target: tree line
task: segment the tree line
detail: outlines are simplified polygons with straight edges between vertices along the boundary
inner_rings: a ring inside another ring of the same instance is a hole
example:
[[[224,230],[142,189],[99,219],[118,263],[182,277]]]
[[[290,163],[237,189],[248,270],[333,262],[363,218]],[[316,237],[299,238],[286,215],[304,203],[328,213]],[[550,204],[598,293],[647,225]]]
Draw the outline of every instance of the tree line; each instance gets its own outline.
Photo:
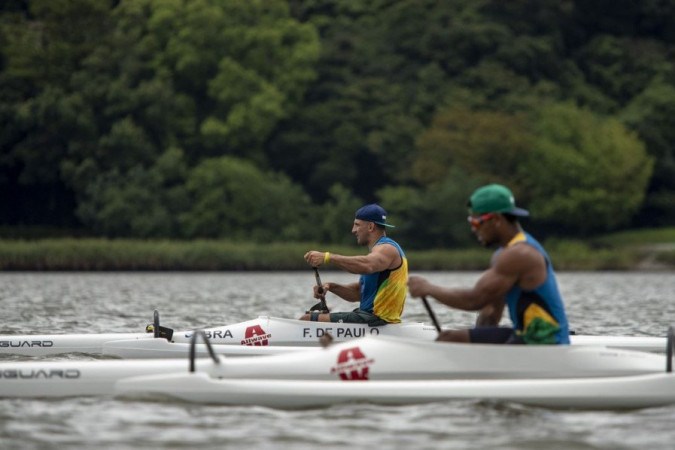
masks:
[[[486,182],[507,183],[534,218],[531,225],[544,235],[581,236],[628,228],[675,225],[675,67],[675,0],[512,0],[371,0],[6,0],[0,4],[0,226],[19,234],[35,229],[108,237],[165,238],[225,238],[261,241],[317,240],[351,244],[349,232],[354,210],[363,203],[378,201],[388,210],[397,237],[417,248],[457,246],[471,239],[465,222],[467,197],[474,188]]]

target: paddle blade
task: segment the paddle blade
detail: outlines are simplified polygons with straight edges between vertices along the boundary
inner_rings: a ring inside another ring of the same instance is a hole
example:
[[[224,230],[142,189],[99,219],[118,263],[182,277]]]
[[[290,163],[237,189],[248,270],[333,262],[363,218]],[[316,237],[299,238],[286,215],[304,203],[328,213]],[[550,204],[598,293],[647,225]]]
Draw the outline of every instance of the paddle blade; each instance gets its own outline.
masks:
[[[329,313],[330,311],[327,306],[325,302],[325,299],[322,299],[322,300],[314,305],[308,310],[307,309],[306,313],[316,312],[323,313]]]

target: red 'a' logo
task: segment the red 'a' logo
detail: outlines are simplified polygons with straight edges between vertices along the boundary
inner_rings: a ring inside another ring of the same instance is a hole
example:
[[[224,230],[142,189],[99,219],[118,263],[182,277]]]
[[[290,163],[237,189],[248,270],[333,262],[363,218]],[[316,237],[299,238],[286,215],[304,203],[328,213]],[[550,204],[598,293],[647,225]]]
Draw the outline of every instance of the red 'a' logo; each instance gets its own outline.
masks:
[[[337,365],[331,369],[331,373],[338,373],[340,379],[347,381],[354,380],[369,380],[369,365],[373,363],[373,359],[367,359],[359,347],[353,347],[341,351],[338,356],[337,361]]]
[[[254,326],[247,327],[245,331],[245,338],[241,341],[241,345],[254,346],[268,346],[269,344],[268,340],[272,335],[265,332],[260,325],[252,325]]]

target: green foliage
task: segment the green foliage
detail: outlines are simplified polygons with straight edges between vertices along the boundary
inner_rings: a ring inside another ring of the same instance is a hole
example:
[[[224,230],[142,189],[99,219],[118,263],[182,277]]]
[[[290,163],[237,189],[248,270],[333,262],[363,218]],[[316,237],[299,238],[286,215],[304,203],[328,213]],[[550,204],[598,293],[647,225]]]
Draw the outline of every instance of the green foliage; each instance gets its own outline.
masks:
[[[675,240],[675,228],[670,227],[666,228],[645,229],[625,231],[608,234],[593,238],[592,242],[599,245],[615,247],[637,245],[664,244],[672,244]]]
[[[539,108],[529,121],[524,115],[453,109],[438,115],[429,129],[418,141],[419,152],[413,169],[419,184],[430,185],[445,180],[453,167],[471,175],[477,180],[502,183],[510,186],[520,203],[529,205],[535,218],[552,228],[583,233],[615,229],[628,223],[642,203],[652,168],[652,160],[647,156],[643,143],[615,119],[605,119],[569,104],[555,104]]]
[[[351,232],[354,220],[355,211],[363,205],[363,202],[352,194],[349,190],[340,184],[336,184],[331,187],[329,191],[330,197],[326,202],[319,207],[316,213],[309,218],[310,223],[321,233],[316,239],[322,241],[346,245],[354,244],[355,240]]]
[[[469,31],[459,36],[447,37],[472,16],[458,17],[462,9],[473,9],[473,2],[436,2],[424,1],[383,2],[320,1],[298,4],[296,13],[317,26],[322,37],[323,51],[318,65],[319,79],[310,89],[303,109],[280,129],[270,146],[270,156],[273,164],[303,184],[317,201],[324,201],[328,196],[328,190],[335,182],[350,186],[358,197],[371,198],[373,192],[384,185],[408,182],[416,134],[420,133],[446,89],[448,58],[454,58],[457,46],[466,42],[463,38],[473,36]],[[457,69],[461,69],[463,60],[459,58]],[[292,151],[298,158],[287,158]]]
[[[0,270],[171,270],[306,270],[310,278],[309,267],[302,256],[309,248],[315,248],[317,244],[303,243],[271,243],[264,244],[227,240],[196,240],[188,242],[159,240],[101,239],[45,239],[33,241],[18,241],[0,240]],[[359,250],[339,248],[335,250],[345,254],[353,254]]]
[[[590,81],[601,88],[607,95],[618,103],[623,104],[644,90],[654,77],[667,70],[669,65],[666,48],[660,43],[650,40],[638,40],[629,38],[606,35],[599,35],[588,43],[581,51],[580,58]]]
[[[625,247],[609,248],[594,248],[583,242],[569,239],[565,240],[554,240],[550,239],[546,241],[546,248],[557,270],[626,270],[633,269],[638,267],[641,259],[639,253],[630,248]]]
[[[21,240],[0,240],[0,270],[107,270],[206,270],[303,270],[311,280],[311,272],[302,256],[308,249],[325,248],[325,244],[309,243],[260,243],[226,240],[194,240],[189,242],[160,240],[100,239],[64,239]],[[547,249],[551,255],[557,270],[626,270],[643,268],[645,260],[655,260],[651,268],[657,267],[662,270],[671,270],[675,264],[675,253],[672,248],[653,252],[640,252],[624,246],[601,249],[592,248],[581,242],[568,240],[546,241]],[[421,251],[405,249],[412,270],[483,270],[489,263],[491,251],[475,247],[470,249],[430,250]],[[331,245],[328,249],[332,252],[349,255],[363,254],[364,248]]]
[[[543,107],[533,119],[533,127],[536,137],[534,146],[524,162],[519,184],[526,195],[524,199],[537,219],[552,225],[583,232],[603,231],[616,229],[628,222],[641,205],[652,169],[653,161],[646,153],[644,145],[635,134],[629,131],[615,119],[607,119],[570,104],[557,104]]]
[[[416,250],[408,251],[406,248],[406,254],[411,270],[418,271],[450,270],[455,271],[483,271],[490,263],[490,251],[482,248],[474,248],[470,249],[444,249]]]
[[[471,192],[481,184],[461,170],[454,168],[449,170],[444,179],[423,188],[400,187],[387,187],[377,192],[382,205],[385,205],[392,222],[398,227],[390,233],[406,248],[416,249],[425,248],[451,248],[457,246],[463,246],[472,241],[471,233],[466,221],[467,213],[467,201]]]
[[[84,222],[90,225],[102,235],[111,237],[130,236],[146,238],[153,237],[167,237],[180,235],[179,225],[175,217],[189,206],[187,193],[183,184],[187,170],[182,151],[176,148],[170,148],[147,170],[138,165],[123,174],[115,171],[109,172],[107,176],[97,178],[95,183],[89,183],[85,199],[80,204],[78,214]]]
[[[78,218],[86,225],[108,236],[176,236],[180,232],[174,216],[184,213],[185,201],[177,201],[167,207],[166,202],[175,197],[185,197],[184,178],[168,183],[156,168],[164,164],[162,157],[175,148],[187,149],[184,163],[191,167],[210,155],[240,154],[264,164],[262,148],[279,121],[298,107],[308,83],[316,77],[312,66],[318,55],[318,40],[315,30],[290,18],[286,2],[280,0],[242,2],[218,0],[175,1],[171,0],[140,0],[105,3],[86,0],[31,3],[31,16],[15,16],[2,23],[3,55],[7,70],[2,71],[3,82],[21,87],[24,97],[5,87],[0,95],[13,101],[3,109],[2,115],[12,118],[3,150],[19,184],[34,185],[48,181],[76,193]]]
[[[186,237],[204,237],[268,241],[275,240],[300,240],[304,238],[304,228],[311,212],[309,199],[299,187],[292,184],[288,178],[280,174],[263,172],[248,161],[232,157],[221,157],[203,161],[189,172],[185,186],[189,194],[191,207],[179,218]]]
[[[255,149],[260,147],[280,118],[284,117],[284,111],[283,107],[284,97],[278,90],[255,74],[230,60],[224,59],[219,66],[219,73],[209,84],[209,93],[219,104],[220,113],[206,118],[201,125],[201,133],[204,139],[204,146],[215,151],[220,148],[242,149],[251,148]]]
[[[672,125],[675,86],[673,2],[617,0],[610,9],[605,2],[561,1],[433,0],[303,0],[35,0],[6,2],[0,10],[0,225],[19,227],[82,227],[84,232],[107,236],[168,237],[234,236],[255,239],[317,239],[348,243],[353,210],[365,202],[380,200],[402,226],[391,232],[415,246],[452,246],[469,241],[462,208],[471,188],[488,181],[511,185],[518,198],[551,233],[577,235],[620,227],[675,223],[675,137]],[[268,215],[274,216],[276,228],[260,225]],[[244,222],[239,217],[255,217],[258,222]]]
[[[675,128],[671,126],[675,112],[675,84],[657,78],[642,92],[633,98],[622,112],[620,117],[628,126],[638,132],[642,140],[646,143],[649,154],[655,158],[654,171],[640,217],[636,224],[641,226],[670,224],[675,222],[675,211],[672,207],[675,202]],[[670,81],[675,77],[674,73],[670,77]]]
[[[431,126],[419,137],[417,144],[418,149],[413,167],[413,173],[417,182],[423,185],[437,183],[445,179],[454,166],[477,178],[510,184],[512,179],[520,170],[520,164],[532,147],[532,139],[523,116],[497,112],[483,111],[472,111],[460,108],[440,112],[434,119]]]

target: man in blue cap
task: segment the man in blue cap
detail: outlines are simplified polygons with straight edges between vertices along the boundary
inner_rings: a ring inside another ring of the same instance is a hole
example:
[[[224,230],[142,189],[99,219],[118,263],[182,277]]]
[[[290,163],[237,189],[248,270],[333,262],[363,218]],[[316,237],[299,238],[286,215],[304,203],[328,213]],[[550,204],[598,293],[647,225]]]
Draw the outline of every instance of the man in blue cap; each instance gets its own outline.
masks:
[[[322,286],[323,292],[319,292],[319,286],[314,286],[314,297],[321,298],[327,292],[331,292],[350,302],[359,302],[359,307],[350,312],[319,313],[313,312],[303,315],[300,320],[308,320],[326,322],[365,323],[371,326],[378,326],[390,323],[399,323],[407,293],[408,263],[405,255],[399,244],[386,236],[386,228],[394,228],[386,220],[386,211],[378,204],[367,204],[356,211],[352,231],[359,245],[368,246],[369,254],[362,256],[346,256],[324,251],[309,250],[305,255],[306,261],[313,267],[330,264],[348,272],[361,275],[359,282],[350,284],[326,283]]]
[[[507,187],[495,183],[477,189],[470,198],[469,204],[470,214],[468,218],[472,231],[484,246],[498,246],[489,269],[480,277],[473,288],[446,288],[432,284],[422,277],[410,276],[409,287],[411,295],[417,297],[430,296],[451,307],[467,310],[480,310],[476,327],[472,329],[448,330],[439,334],[438,340],[471,343],[565,344],[569,344],[569,331],[562,298],[560,294],[550,258],[540,244],[530,235],[522,230],[517,218],[530,215],[527,210],[516,207],[513,195]],[[506,305],[514,327],[497,327]]]

